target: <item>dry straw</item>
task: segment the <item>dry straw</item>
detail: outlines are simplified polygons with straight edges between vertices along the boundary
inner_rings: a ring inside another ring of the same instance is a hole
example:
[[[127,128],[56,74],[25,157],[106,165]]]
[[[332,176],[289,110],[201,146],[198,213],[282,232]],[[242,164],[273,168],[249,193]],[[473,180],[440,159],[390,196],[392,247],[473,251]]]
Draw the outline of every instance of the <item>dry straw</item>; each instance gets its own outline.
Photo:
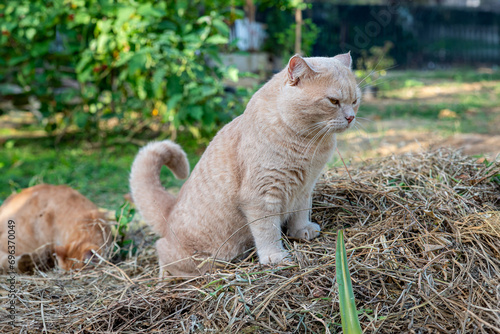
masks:
[[[314,201],[313,220],[320,223],[323,231],[320,237],[309,243],[288,239],[285,245],[294,252],[295,263],[275,268],[260,267],[254,255],[237,263],[218,263],[216,273],[190,280],[159,280],[152,234],[147,228],[137,229],[135,238],[140,242],[138,253],[115,265],[104,262],[95,269],[71,274],[54,271],[19,277],[16,308],[18,328],[8,326],[5,307],[1,309],[0,332],[43,333],[203,333],[334,333],[340,331],[339,305],[335,277],[336,229],[346,228],[347,254],[362,328],[368,333],[500,333],[500,184],[491,179],[500,173],[500,163],[487,166],[454,151],[440,150],[430,152],[390,157],[350,167],[352,181],[343,169],[331,170],[318,184]],[[6,306],[7,296],[2,293],[2,307]],[[5,278],[1,276],[1,286],[6,289]]]

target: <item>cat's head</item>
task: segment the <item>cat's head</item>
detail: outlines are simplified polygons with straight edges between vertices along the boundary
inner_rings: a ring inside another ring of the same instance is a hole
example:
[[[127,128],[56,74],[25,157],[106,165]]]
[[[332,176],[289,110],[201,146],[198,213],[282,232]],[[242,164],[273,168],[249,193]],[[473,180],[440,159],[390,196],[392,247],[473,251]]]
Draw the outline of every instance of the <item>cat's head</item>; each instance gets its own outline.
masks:
[[[299,130],[317,125],[317,130],[323,129],[332,133],[343,132],[354,125],[361,98],[361,92],[357,85],[355,77],[351,70],[352,59],[349,52],[330,58],[316,57],[306,58],[296,55],[292,57],[283,72],[284,82],[278,97],[278,106],[283,119],[289,125]]]
[[[58,266],[64,270],[77,270],[82,268],[86,265],[90,263],[94,263],[99,261],[98,256],[94,253],[100,253],[98,246],[90,242],[72,242],[63,246],[56,246],[55,250]]]
[[[106,250],[110,242],[110,230],[103,213],[98,210],[92,210],[81,214],[80,219],[74,223],[74,230],[70,235],[66,236],[65,242],[61,245],[55,245],[54,249],[57,261],[59,267],[65,270],[77,270],[86,266],[100,261],[98,254],[103,254],[103,251]]]

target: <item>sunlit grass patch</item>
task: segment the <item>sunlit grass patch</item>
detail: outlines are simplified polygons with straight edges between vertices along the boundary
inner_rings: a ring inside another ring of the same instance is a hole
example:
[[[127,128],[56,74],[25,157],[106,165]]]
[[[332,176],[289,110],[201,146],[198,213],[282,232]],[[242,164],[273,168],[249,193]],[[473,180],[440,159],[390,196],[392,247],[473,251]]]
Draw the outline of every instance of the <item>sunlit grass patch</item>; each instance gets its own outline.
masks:
[[[129,190],[128,178],[131,164],[139,148],[134,145],[123,145],[112,147],[93,149],[80,144],[75,146],[68,143],[55,146],[51,145],[46,141],[39,139],[29,145],[23,144],[18,144],[14,141],[8,141],[2,147],[0,157],[0,184],[5,185],[0,188],[0,198],[4,199],[12,193],[21,189],[41,183],[58,184],[66,184],[78,190],[101,207],[114,208],[123,202],[123,197]],[[183,182],[176,179],[168,169],[164,168],[162,172],[162,183],[167,187],[179,187]],[[198,157],[190,154],[189,156],[193,163],[197,161]]]

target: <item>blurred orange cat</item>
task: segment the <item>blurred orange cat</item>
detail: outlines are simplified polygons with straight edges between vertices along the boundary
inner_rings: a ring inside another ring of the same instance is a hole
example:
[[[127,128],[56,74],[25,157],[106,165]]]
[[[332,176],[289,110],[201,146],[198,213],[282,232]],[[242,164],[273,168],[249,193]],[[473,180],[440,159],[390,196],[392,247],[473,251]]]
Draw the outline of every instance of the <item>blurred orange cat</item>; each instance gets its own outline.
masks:
[[[7,198],[0,208],[0,269],[23,272],[29,271],[39,260],[42,265],[55,253],[58,266],[65,270],[82,268],[94,256],[93,251],[102,254],[110,237],[110,229],[98,207],[88,199],[75,190],[63,185],[58,186],[45,184],[41,184],[24,190]]]

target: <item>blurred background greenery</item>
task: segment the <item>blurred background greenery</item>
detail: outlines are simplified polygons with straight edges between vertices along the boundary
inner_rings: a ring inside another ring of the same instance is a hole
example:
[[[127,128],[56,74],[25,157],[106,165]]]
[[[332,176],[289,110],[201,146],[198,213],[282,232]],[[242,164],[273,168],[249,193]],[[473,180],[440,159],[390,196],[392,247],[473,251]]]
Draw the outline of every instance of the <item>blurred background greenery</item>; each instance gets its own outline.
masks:
[[[183,145],[193,166],[217,130],[243,111],[252,94],[295,53],[311,56],[330,56],[351,50],[355,69],[365,96],[360,112],[357,130],[341,135],[340,146],[343,156],[353,160],[434,146],[464,147],[469,154],[494,156],[500,149],[500,70],[500,4],[489,0],[379,1],[226,0],[161,2],[149,0],[19,0],[0,3],[0,201],[19,189],[40,183],[69,184],[103,207],[117,208],[128,191],[128,171],[137,149],[149,140],[170,138]],[[166,171],[162,180],[167,187],[178,187],[183,184]]]

